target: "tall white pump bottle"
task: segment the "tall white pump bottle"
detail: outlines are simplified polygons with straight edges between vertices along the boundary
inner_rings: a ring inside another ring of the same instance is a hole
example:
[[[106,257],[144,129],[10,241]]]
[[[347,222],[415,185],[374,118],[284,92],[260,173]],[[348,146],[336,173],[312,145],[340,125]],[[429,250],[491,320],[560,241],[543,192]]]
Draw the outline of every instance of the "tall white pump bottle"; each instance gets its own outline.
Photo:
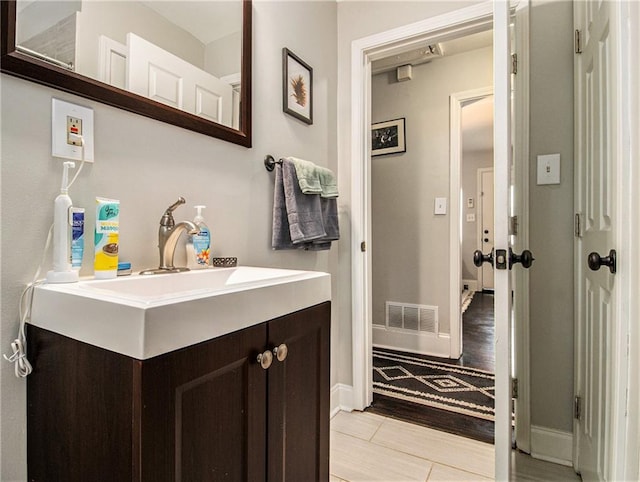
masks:
[[[70,209],[72,206],[72,201],[68,194],[68,170],[75,167],[75,163],[70,161],[63,162],[63,173],[60,193],[56,198],[54,202],[53,254],[53,269],[47,273],[47,283],[69,283],[78,281],[78,272],[72,269],[70,245],[71,229]]]

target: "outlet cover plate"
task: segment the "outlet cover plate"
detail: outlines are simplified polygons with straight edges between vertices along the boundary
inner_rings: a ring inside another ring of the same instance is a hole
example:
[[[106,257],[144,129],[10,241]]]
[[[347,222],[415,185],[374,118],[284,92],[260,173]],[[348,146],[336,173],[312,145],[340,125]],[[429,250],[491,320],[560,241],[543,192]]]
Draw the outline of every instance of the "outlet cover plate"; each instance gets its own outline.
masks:
[[[435,197],[434,208],[434,214],[437,215],[446,215],[447,213],[447,198],[443,197],[437,197],[436,199]]]
[[[560,154],[537,155],[537,185],[541,185],[560,184]]]
[[[80,161],[84,160],[88,162],[94,162],[94,142],[93,109],[63,101],[59,99],[52,98],[52,156],[65,159]],[[68,143],[67,121],[68,117],[76,118],[82,120],[82,135],[84,143],[84,147],[77,145],[73,145]]]

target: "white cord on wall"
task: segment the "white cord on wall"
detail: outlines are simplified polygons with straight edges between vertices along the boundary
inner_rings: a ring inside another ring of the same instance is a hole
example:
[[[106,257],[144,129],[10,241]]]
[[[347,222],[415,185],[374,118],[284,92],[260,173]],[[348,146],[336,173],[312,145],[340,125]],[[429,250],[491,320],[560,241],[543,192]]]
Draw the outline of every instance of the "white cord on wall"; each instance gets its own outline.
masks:
[[[15,375],[19,378],[26,378],[32,371],[32,367],[27,358],[26,351],[26,341],[25,326],[28,321],[30,321],[33,299],[34,288],[45,281],[42,279],[38,279],[47,253],[51,243],[54,225],[52,224],[49,230],[40,263],[31,282],[27,284],[20,297],[19,304],[19,325],[18,336],[11,344],[12,354],[9,356],[3,354],[4,359],[14,364]],[[80,173],[85,163],[84,154],[84,139],[80,136],[71,134],[79,139],[82,147],[82,161],[76,173],[67,187],[68,190],[75,181]]]
[[[32,367],[27,358],[26,353],[26,344],[25,325],[30,320],[34,288],[45,280],[38,279],[45,260],[46,254],[50,246],[53,233],[53,223],[49,230],[42,256],[41,261],[31,282],[27,284],[20,297],[19,306],[19,328],[17,337],[11,344],[12,352],[11,356],[3,355],[4,359],[14,364],[15,375],[19,378],[26,378],[32,371]]]

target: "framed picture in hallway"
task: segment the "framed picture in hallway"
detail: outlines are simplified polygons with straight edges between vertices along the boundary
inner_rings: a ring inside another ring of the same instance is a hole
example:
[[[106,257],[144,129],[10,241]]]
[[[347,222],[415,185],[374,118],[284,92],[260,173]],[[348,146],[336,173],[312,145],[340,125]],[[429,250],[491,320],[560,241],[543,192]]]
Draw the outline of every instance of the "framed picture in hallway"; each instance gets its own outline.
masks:
[[[301,59],[287,48],[283,48],[283,111],[288,114],[310,125],[313,124],[313,69]]]
[[[398,119],[372,124],[371,149],[372,156],[400,153],[406,152],[405,122],[405,118]]]

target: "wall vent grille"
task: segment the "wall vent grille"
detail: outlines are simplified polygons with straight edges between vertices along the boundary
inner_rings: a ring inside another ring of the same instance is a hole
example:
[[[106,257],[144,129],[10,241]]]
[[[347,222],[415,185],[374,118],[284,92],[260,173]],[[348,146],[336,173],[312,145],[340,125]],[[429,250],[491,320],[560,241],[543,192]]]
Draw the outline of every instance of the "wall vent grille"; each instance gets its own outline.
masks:
[[[386,326],[391,329],[438,334],[438,307],[436,306],[410,304],[386,301]]]

